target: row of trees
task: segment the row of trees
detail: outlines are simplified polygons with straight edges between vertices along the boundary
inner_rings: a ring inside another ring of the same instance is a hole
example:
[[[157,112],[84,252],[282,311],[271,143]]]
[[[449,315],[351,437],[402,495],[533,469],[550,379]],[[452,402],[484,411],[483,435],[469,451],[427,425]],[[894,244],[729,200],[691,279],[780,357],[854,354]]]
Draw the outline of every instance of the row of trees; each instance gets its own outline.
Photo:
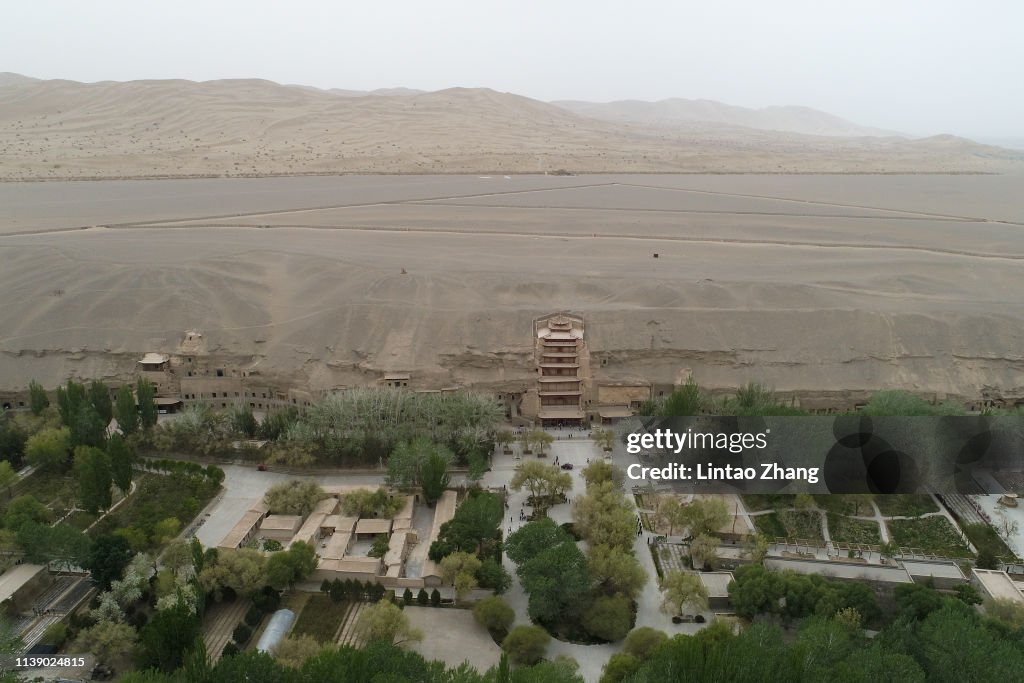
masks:
[[[866,638],[859,609],[848,606],[827,615],[830,610],[814,610],[817,614],[803,621],[795,634],[785,634],[779,627],[759,622],[736,635],[730,624],[714,623],[694,636],[679,635],[671,639],[651,639],[652,647],[642,654],[632,651],[614,655],[605,667],[601,683],[651,683],[669,680],[786,681],[796,683],[827,680],[842,683],[867,683],[877,681],[945,682],[958,683],[964,680],[997,681],[1018,679],[1024,663],[1024,631],[1018,622],[983,616],[971,606],[972,598],[946,597],[925,586],[911,584],[898,588],[896,617],[873,638]]]
[[[772,389],[762,384],[752,382],[740,388],[732,396],[710,396],[690,377],[687,382],[667,396],[650,400],[641,405],[638,413],[645,416],[672,417],[695,416],[703,414],[727,416],[797,416],[810,414],[781,401]],[[870,416],[953,416],[966,414],[966,407],[952,402],[934,404],[912,393],[900,390],[885,390],[876,393],[855,413]],[[1007,411],[989,410],[988,414],[1001,414]]]

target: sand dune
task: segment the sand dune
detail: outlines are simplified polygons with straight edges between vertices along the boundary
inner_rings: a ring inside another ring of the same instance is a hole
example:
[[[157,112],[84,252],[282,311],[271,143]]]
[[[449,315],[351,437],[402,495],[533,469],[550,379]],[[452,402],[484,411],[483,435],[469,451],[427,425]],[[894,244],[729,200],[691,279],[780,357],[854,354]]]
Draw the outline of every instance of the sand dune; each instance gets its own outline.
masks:
[[[541,173],[563,169],[578,172],[995,172],[1022,167],[1024,154],[953,139],[910,141],[893,138],[827,138],[701,124],[685,130],[598,120],[520,96],[483,89],[455,89],[419,94],[371,93],[357,97],[254,80],[197,82],[171,80],[89,83],[37,81],[4,86],[0,92],[0,179],[110,178],[275,175],[329,173]]]
[[[861,126],[833,115],[807,107],[791,106],[777,106],[754,109],[730,105],[715,101],[672,98],[655,102],[627,100],[604,103],[564,100],[551,103],[585,116],[610,121],[671,126],[693,123],[717,124],[808,135],[840,137],[861,137],[865,136],[884,137],[908,137],[897,132]]]

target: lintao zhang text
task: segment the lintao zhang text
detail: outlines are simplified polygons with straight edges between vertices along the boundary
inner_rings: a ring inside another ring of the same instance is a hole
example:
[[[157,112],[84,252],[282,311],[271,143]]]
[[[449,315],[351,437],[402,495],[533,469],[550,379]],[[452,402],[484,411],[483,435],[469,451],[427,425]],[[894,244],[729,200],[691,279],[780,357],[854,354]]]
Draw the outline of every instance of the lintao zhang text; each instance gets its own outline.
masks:
[[[646,467],[634,462],[627,469],[627,475],[634,480],[716,481],[804,481],[810,484],[817,484],[819,480],[819,467],[784,467],[776,463],[762,463],[757,467],[738,467],[730,465],[718,466],[709,464],[684,465],[675,463],[660,467]]]

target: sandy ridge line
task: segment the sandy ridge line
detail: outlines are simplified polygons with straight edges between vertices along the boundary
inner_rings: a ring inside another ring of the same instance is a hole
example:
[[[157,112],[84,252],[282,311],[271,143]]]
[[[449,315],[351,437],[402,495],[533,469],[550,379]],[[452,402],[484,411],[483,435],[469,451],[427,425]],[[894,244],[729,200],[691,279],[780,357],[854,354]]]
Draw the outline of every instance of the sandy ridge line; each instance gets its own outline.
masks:
[[[0,183],[24,183],[121,181],[218,179],[369,176],[396,177],[425,175],[422,170],[402,172],[377,172],[366,170],[349,172],[335,171],[292,173],[242,173],[227,175],[219,173],[170,175],[166,174],[142,175],[105,175],[60,177],[38,176],[14,177],[0,176]],[[1007,174],[1001,171],[880,171],[762,171],[678,170],[646,171],[598,170],[563,177],[576,177],[596,175],[627,175],[648,176],[667,175],[682,176],[705,175],[737,176],[742,175],[771,176],[886,176],[899,175],[922,176],[997,176]],[[526,171],[490,170],[469,171],[465,170],[446,172],[442,170],[432,170],[428,175],[450,176],[507,175],[514,177],[534,177],[542,174]]]
[[[139,224],[107,226],[112,229],[125,230],[144,230],[158,228],[182,230],[216,228],[252,230],[270,230],[293,229],[310,230],[455,235],[467,235],[483,237],[513,237],[547,239],[576,239],[581,240],[608,239],[744,245],[756,246],[761,245],[799,248],[803,247],[828,249],[837,248],[900,251],[914,251],[971,258],[1017,261],[1024,260],[1024,254],[1010,255],[894,244],[890,245],[882,244],[806,242],[789,240],[764,240],[737,238],[654,236],[621,233],[587,234],[557,232],[483,231],[464,229],[450,229],[439,230],[412,228],[369,226],[331,226],[298,224],[278,225],[255,225],[210,223],[202,225]],[[47,234],[46,230],[35,234]]]

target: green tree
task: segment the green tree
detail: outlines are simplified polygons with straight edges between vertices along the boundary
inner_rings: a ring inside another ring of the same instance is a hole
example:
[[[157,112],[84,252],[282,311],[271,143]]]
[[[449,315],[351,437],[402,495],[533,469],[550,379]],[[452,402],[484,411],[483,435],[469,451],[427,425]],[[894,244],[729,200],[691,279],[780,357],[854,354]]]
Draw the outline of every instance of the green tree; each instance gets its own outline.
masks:
[[[731,517],[728,505],[722,498],[713,498],[697,499],[684,507],[687,527],[691,536],[695,537],[702,534],[713,535],[726,525]]]
[[[707,590],[698,575],[684,572],[678,570],[669,572],[659,581],[659,587],[663,594],[662,609],[666,614],[675,615],[682,614],[683,608],[689,606],[697,611],[707,610],[708,600]]]
[[[594,590],[599,594],[608,595],[622,594],[634,600],[646,583],[647,577],[643,568],[631,552],[623,548],[604,545],[597,545],[589,548],[587,552],[587,561],[588,573],[593,583]]]
[[[139,413],[134,394],[130,386],[126,385],[122,385],[118,390],[116,400],[114,406],[114,414],[121,432],[127,436],[131,435],[137,432],[139,427],[140,421]]]
[[[136,459],[134,449],[120,434],[113,434],[107,443],[106,447],[111,469],[111,475],[113,482],[123,494],[127,495],[130,489],[133,476],[133,466]]]
[[[60,429],[50,428],[43,429],[29,438],[25,446],[25,456],[30,464],[42,470],[56,470],[66,463],[71,445],[69,429],[65,428]]]
[[[528,611],[532,619],[551,622],[559,620],[566,615],[577,614],[589,595],[590,581],[586,568],[586,559],[574,542],[567,542],[549,548],[518,566],[517,571],[524,589],[529,594]]]
[[[504,599],[495,596],[479,600],[473,607],[473,614],[476,622],[493,632],[508,631],[515,619],[515,613],[513,609]]]
[[[686,507],[682,505],[679,499],[674,495],[669,495],[659,499],[657,505],[656,513],[659,521],[659,527],[663,529],[666,525],[668,529],[668,535],[674,535],[677,528],[685,526],[687,519]]]
[[[108,621],[100,621],[91,627],[80,631],[74,643],[73,650],[78,652],[95,654],[98,663],[108,664],[115,657],[131,650],[137,635],[132,627],[123,623],[115,623]]]
[[[18,480],[18,476],[10,462],[5,460],[0,462],[0,488],[3,488],[7,490],[8,498],[12,497],[12,485]]]
[[[624,642],[623,647],[623,651],[638,658],[640,660],[646,659],[659,647],[668,640],[668,636],[662,631],[649,627],[638,627],[629,633]]]
[[[617,683],[627,678],[638,670],[641,664],[641,660],[635,656],[625,652],[620,652],[612,655],[602,670],[602,675],[598,683]]]
[[[4,527],[16,532],[27,523],[32,522],[43,524],[49,524],[53,519],[53,514],[51,510],[40,502],[32,494],[24,494],[13,499],[9,502],[4,518]]]
[[[700,414],[704,405],[704,398],[700,388],[692,376],[687,379],[686,383],[674,390],[663,402],[659,413],[661,417],[696,416]]]
[[[51,526],[28,521],[17,530],[17,543],[23,550],[27,561],[40,564],[51,563],[66,570],[79,566],[86,567],[91,549],[90,540],[84,533],[65,523],[61,523]]]
[[[571,489],[572,485],[572,477],[566,472],[562,472],[558,467],[535,461],[529,461],[522,464],[516,471],[510,483],[512,489],[518,491],[525,487],[530,493],[536,507],[545,508],[550,505],[556,503],[559,497]]]
[[[609,641],[617,641],[626,637],[632,627],[633,618],[631,601],[627,597],[620,595],[614,596],[601,596],[595,599],[583,615],[582,623],[587,632],[596,637]]]
[[[142,428],[147,430],[155,426],[157,422],[158,412],[155,399],[155,388],[152,383],[143,378],[139,378],[136,387],[136,398],[138,406],[139,419]]]
[[[276,588],[291,587],[311,574],[316,568],[318,558],[313,547],[306,543],[299,541],[291,544],[287,551],[272,554],[266,564],[266,570],[267,582]]]
[[[717,567],[718,557],[719,541],[715,538],[706,534],[700,534],[690,543],[689,552],[693,568],[697,570],[703,570],[707,568],[713,569]]]
[[[417,438],[399,443],[388,458],[388,471],[386,480],[389,485],[406,488],[424,484],[424,469],[431,461],[431,475],[434,480],[430,485],[436,488],[437,481],[443,473],[439,473],[439,464],[443,460],[446,468],[453,458],[451,451],[426,437],[422,436]]]
[[[305,661],[315,656],[324,647],[311,635],[298,635],[285,638],[273,648],[275,659],[286,666],[296,669],[300,669]]]
[[[246,548],[220,550],[215,558],[205,558],[203,569],[198,576],[199,582],[204,591],[219,594],[228,588],[242,595],[250,595],[266,584],[266,556],[261,552]]]
[[[592,437],[598,447],[605,451],[612,451],[615,444],[615,434],[613,430],[607,429],[597,429],[592,432]],[[599,463],[605,462],[600,460],[595,460],[590,464]],[[589,478],[587,478],[588,483],[589,485]]]
[[[423,464],[420,472],[422,493],[427,506],[432,507],[441,496],[450,483],[450,476],[447,470],[450,461],[441,451],[435,451],[429,455]]]
[[[582,469],[580,473],[583,477],[588,490],[593,486],[598,486],[605,482],[610,482],[615,490],[621,490],[624,480],[624,476],[621,470],[615,467],[611,462],[601,459],[593,459],[587,466]]]
[[[158,611],[139,633],[138,665],[142,668],[152,668],[168,672],[178,668],[182,663],[188,650],[193,647],[200,636],[200,627],[199,618],[191,612],[187,605],[180,604],[176,606]]]
[[[49,399],[45,390],[36,380],[32,380],[29,385],[29,403],[31,412],[36,416],[40,416],[50,404]]]
[[[502,564],[493,558],[484,559],[476,573],[477,582],[481,588],[494,590],[495,594],[501,594],[508,590],[511,585],[511,577],[502,565]]]
[[[133,553],[127,541],[121,537],[107,534],[97,537],[93,543],[84,567],[89,570],[93,581],[101,590],[105,591],[110,589],[111,582],[120,578],[133,557]]]
[[[634,508],[620,491],[614,488],[612,482],[607,481],[587,487],[587,493],[574,501],[572,513],[577,532],[590,544],[627,548],[631,548],[636,537],[636,514]]]
[[[259,429],[259,425],[250,406],[244,405],[234,406],[229,413],[229,421],[234,432],[245,436],[250,439],[255,437]]]
[[[72,418],[70,429],[70,438],[72,446],[84,446],[102,447],[105,441],[107,425],[90,402],[82,402]]]
[[[544,657],[551,637],[542,627],[521,625],[512,629],[504,639],[501,646],[503,651],[507,653],[513,663],[529,665],[537,663]]]
[[[311,481],[294,479],[271,486],[265,493],[264,498],[272,514],[298,515],[306,516],[313,510],[317,503],[328,496],[316,482]]]
[[[112,501],[111,494],[111,470],[108,455],[102,450],[88,446],[80,446],[75,449],[74,468],[78,486],[79,497],[83,507],[87,511],[94,514],[101,510],[109,509]]]
[[[78,413],[81,406],[87,402],[86,389],[84,385],[69,379],[64,386],[57,389],[57,404],[62,423],[66,426],[70,428],[75,417]]]
[[[395,644],[422,639],[422,633],[417,629],[412,628],[404,611],[390,601],[385,599],[367,608],[360,613],[355,624],[355,630],[367,641],[382,641]]]
[[[546,518],[528,523],[507,537],[505,545],[505,551],[509,558],[519,565],[523,564],[551,548],[566,543],[574,543],[574,539],[562,528],[551,519]]]
[[[477,586],[476,573],[481,568],[481,562],[476,556],[466,552],[457,552],[442,558],[440,565],[442,580],[455,588],[457,599],[462,600]]]
[[[383,558],[389,550],[390,544],[389,537],[385,534],[379,534],[375,539],[371,548],[367,553],[369,557]]]
[[[103,381],[93,380],[89,386],[89,401],[105,425],[109,423],[113,416],[113,408],[109,389]]]

